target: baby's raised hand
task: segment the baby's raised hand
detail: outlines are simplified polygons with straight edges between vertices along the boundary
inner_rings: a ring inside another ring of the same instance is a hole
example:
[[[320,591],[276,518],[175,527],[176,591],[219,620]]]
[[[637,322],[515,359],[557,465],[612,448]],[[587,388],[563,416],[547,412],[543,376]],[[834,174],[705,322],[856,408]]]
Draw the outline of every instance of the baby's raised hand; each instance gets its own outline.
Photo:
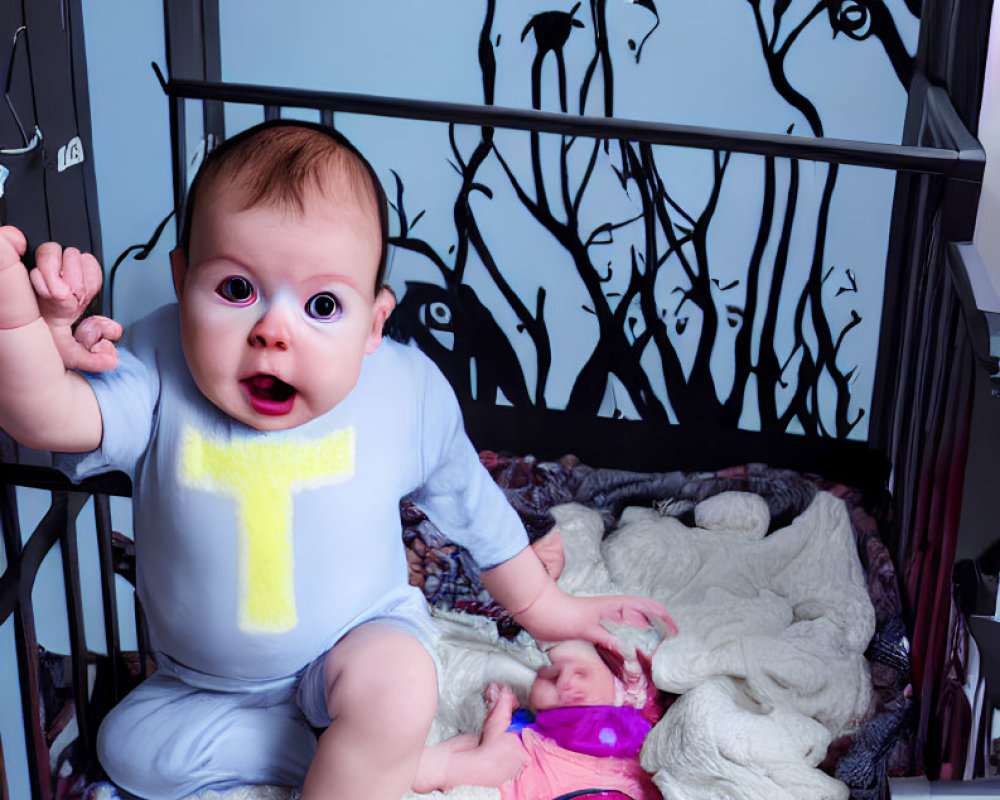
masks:
[[[60,352],[67,367],[90,372],[100,372],[113,369],[118,365],[118,356],[114,343],[121,338],[123,331],[119,323],[107,317],[96,315],[82,319],[72,333],[77,344],[70,347],[68,352],[59,347]],[[68,358],[74,363],[69,363]]]
[[[13,226],[0,226],[0,330],[15,329],[32,323],[38,319],[39,312],[32,288],[27,280],[21,258],[26,251],[27,245],[26,238],[20,230]]]
[[[67,368],[98,372],[114,368],[117,364],[117,353],[113,343],[120,338],[122,331],[119,324],[105,317],[92,317],[82,322],[74,334],[73,326],[99,291],[103,281],[103,272],[97,260],[90,253],[82,253],[75,248],[62,249],[57,243],[48,242],[36,249],[36,267],[30,275],[42,315],[49,328],[64,364]]]
[[[24,235],[17,227],[9,226],[0,226],[0,271],[20,262],[21,257],[25,253],[27,245]]]

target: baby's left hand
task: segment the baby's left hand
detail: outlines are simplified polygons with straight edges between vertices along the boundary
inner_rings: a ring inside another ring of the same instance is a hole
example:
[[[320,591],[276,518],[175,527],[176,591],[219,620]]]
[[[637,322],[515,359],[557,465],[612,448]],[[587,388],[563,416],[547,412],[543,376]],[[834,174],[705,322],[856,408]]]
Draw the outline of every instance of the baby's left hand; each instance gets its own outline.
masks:
[[[107,317],[95,315],[82,319],[73,331],[73,342],[57,339],[56,343],[66,367],[91,372],[101,372],[113,369],[118,365],[118,355],[114,345],[122,336],[122,326],[114,320]]]
[[[92,317],[80,322],[74,332],[73,326],[99,291],[103,281],[103,272],[97,260],[90,253],[82,253],[75,248],[62,249],[57,243],[46,242],[36,250],[36,267],[29,275],[42,316],[48,327],[66,368],[95,372],[113,369],[117,364],[117,354],[113,343],[121,337],[122,329],[118,323],[106,317]]]
[[[533,605],[514,617],[535,639],[545,641],[560,641],[570,639],[584,639],[615,652],[620,651],[617,639],[602,623],[642,626],[656,625],[656,621],[661,622],[668,636],[677,634],[677,627],[664,606],[651,599],[620,595],[611,596],[579,597],[565,593],[553,583]]]

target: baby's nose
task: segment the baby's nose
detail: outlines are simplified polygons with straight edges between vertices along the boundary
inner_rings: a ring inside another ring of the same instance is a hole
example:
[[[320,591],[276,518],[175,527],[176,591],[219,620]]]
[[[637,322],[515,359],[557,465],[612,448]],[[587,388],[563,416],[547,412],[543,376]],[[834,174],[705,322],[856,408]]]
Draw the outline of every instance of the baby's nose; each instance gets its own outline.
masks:
[[[272,348],[283,351],[288,349],[290,342],[290,333],[287,315],[279,305],[272,305],[263,315],[253,327],[248,337],[248,344],[255,348]]]
[[[562,673],[557,681],[557,690],[562,701],[567,702],[579,699],[580,689],[579,681],[575,675]]]

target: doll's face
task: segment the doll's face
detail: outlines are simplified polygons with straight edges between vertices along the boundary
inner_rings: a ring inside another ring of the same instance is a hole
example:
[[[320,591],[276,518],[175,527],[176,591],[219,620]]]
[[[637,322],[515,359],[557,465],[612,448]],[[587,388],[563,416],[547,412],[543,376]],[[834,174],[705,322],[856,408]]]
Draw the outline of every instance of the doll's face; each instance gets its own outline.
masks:
[[[549,648],[548,655],[552,665],[540,668],[529,692],[529,705],[536,711],[575,706],[615,705],[616,696],[614,678],[610,670],[590,642],[568,641]]]
[[[315,188],[306,189],[302,211],[263,204],[245,208],[239,193],[216,185],[199,195],[192,225],[188,262],[179,250],[171,254],[180,313],[183,348],[190,372],[202,393],[221,410],[258,431],[293,428],[327,412],[348,395],[357,382],[364,356],[379,347],[384,321],[395,304],[391,292],[383,288],[373,300],[373,288],[381,251],[379,224],[374,212],[346,197],[329,197]]]

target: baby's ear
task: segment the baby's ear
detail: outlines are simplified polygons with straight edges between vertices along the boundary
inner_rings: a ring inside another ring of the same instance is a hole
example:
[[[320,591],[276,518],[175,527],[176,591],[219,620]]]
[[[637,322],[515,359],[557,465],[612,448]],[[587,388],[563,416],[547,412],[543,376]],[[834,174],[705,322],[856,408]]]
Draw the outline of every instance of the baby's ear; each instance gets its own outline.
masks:
[[[187,261],[182,249],[179,246],[170,251],[169,257],[171,264],[173,282],[177,299],[180,300],[183,288],[183,283],[187,270]]]
[[[396,299],[392,290],[387,287],[382,287],[376,296],[374,303],[372,327],[365,345],[365,354],[371,354],[376,350],[381,342],[383,333],[383,328],[388,317],[396,306]]]

